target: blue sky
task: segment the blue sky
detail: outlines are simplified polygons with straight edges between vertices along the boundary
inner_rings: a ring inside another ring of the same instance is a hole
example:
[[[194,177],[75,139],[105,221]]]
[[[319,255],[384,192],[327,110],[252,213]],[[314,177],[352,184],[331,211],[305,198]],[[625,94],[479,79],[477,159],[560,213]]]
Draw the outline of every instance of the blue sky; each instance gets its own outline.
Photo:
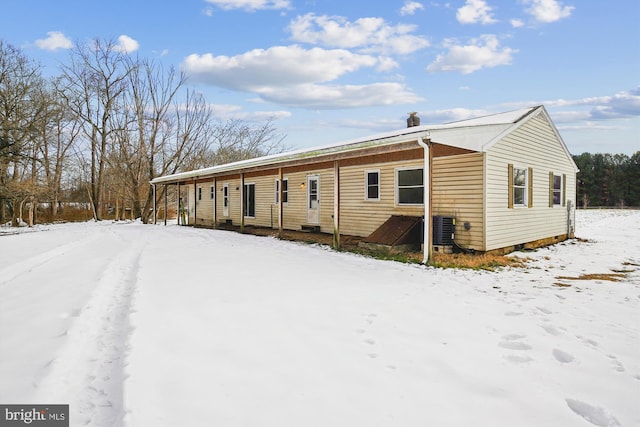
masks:
[[[97,38],[117,40],[125,51],[181,68],[190,75],[189,87],[203,93],[220,119],[236,118],[252,122],[270,119],[292,149],[336,142],[405,127],[408,112],[416,111],[424,124],[441,123],[544,103],[572,154],[603,152],[632,154],[640,148],[640,2],[636,0],[462,0],[452,1],[382,0],[204,0],[158,1],[112,0],[107,3],[85,0],[0,0],[0,37],[46,67],[45,74],[57,74],[57,64],[67,61],[71,45]]]

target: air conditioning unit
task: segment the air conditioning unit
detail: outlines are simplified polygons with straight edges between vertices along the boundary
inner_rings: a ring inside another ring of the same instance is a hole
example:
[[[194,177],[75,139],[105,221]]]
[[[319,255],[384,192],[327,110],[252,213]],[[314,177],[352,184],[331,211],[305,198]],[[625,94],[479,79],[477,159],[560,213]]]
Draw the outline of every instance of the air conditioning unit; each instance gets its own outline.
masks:
[[[432,216],[432,233],[433,245],[442,246],[452,246],[454,242],[454,236],[455,218],[451,217],[439,216]]]

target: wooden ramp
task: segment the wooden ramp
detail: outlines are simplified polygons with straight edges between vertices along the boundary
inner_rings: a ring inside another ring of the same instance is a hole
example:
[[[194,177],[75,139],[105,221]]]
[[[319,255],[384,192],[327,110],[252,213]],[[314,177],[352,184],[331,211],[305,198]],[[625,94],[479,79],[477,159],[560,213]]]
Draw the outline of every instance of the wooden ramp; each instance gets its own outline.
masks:
[[[362,242],[375,245],[381,245],[391,247],[410,245],[418,245],[423,242],[422,229],[423,217],[401,216],[392,216]]]

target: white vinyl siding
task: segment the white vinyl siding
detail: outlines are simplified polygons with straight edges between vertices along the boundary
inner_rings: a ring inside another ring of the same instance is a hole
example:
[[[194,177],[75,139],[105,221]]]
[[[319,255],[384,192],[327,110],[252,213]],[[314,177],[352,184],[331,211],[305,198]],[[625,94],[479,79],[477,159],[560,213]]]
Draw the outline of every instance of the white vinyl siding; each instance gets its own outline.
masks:
[[[565,235],[567,231],[567,213],[565,209],[549,209],[549,170],[566,175],[566,188],[567,200],[575,200],[575,172],[571,161],[551,125],[544,114],[539,114],[493,145],[486,154],[486,193],[485,197],[486,245],[484,251],[521,244],[546,238]],[[532,184],[527,192],[529,209],[511,209],[508,202],[509,198],[509,164],[527,168],[529,172],[528,176]]]
[[[482,153],[474,153],[459,155],[433,158],[432,177],[432,214],[452,217],[456,218],[455,239],[458,244],[465,248],[483,250],[484,244],[483,198],[484,190],[483,172],[484,168],[484,157]],[[465,228],[464,224],[468,222],[468,228]]]
[[[181,190],[183,193],[183,198],[186,194],[188,200],[189,224],[194,224],[194,214],[195,212],[196,219],[195,224],[209,226],[213,225],[213,200],[206,197],[202,197],[203,190],[203,186],[199,184],[196,187],[196,194],[194,198],[194,184],[182,185]],[[196,204],[194,207],[194,200],[195,199]]]
[[[395,202],[396,198],[395,190],[396,174],[396,169],[410,169],[422,167],[425,162],[421,159],[414,160],[398,161],[386,163],[372,163],[365,166],[345,166],[340,168],[340,230],[341,234],[365,237],[370,235],[374,231],[392,215],[424,216],[424,205],[405,205],[397,206]],[[380,187],[379,201],[373,203],[363,199],[363,170],[378,170],[380,173],[379,177]],[[323,181],[323,188],[327,188]]]
[[[320,193],[318,197],[320,209],[320,226],[322,232],[333,232],[333,169],[315,169],[311,167],[307,170],[284,171],[286,187],[286,196],[283,206],[283,213],[284,229],[300,230],[302,225],[307,224],[307,192],[306,183],[308,175],[318,175],[320,180]],[[278,206],[275,195],[278,178],[277,173],[274,169],[274,174],[251,179],[256,182],[256,199],[257,211],[255,220],[246,220],[245,223],[278,228]],[[261,189],[265,186],[265,192]]]

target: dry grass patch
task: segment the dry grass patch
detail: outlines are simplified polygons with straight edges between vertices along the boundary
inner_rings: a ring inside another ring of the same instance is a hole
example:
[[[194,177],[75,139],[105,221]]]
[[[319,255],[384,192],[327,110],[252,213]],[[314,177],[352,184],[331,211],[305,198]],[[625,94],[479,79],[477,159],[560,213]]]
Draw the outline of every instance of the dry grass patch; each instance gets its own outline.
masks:
[[[622,273],[597,273],[595,274],[584,274],[577,277],[563,276],[559,276],[555,278],[565,280],[601,280],[615,282],[619,282],[626,275]]]
[[[505,267],[524,267],[527,259],[514,256],[495,255],[487,254],[434,254],[432,259],[430,265],[443,268],[457,268],[494,271],[496,268]]]

